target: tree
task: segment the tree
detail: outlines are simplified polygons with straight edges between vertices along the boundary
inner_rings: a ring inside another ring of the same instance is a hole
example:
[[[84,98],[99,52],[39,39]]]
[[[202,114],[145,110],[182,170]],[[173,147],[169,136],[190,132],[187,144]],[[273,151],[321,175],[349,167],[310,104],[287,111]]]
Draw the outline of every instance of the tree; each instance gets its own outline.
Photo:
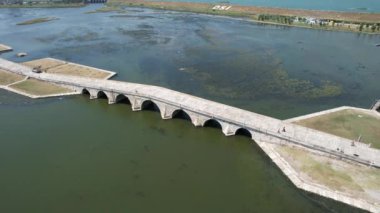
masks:
[[[371,27],[372,32],[374,32],[376,28],[375,24],[374,26],[373,24]]]
[[[362,31],[363,29],[363,24],[361,23],[359,27],[359,31]]]

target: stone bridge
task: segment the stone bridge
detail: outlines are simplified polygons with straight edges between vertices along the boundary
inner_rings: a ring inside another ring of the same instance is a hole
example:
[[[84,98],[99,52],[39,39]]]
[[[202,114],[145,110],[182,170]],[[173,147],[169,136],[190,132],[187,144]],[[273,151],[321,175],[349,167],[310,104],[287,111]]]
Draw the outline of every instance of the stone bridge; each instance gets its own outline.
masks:
[[[380,151],[361,144],[353,146],[351,140],[346,139],[311,129],[245,110],[204,99],[183,93],[161,87],[110,80],[104,80],[45,73],[34,73],[31,68],[2,59],[0,59],[0,68],[34,78],[68,87],[75,90],[78,94],[83,93],[89,94],[91,99],[103,97],[107,98],[109,104],[113,104],[123,101],[129,102],[133,111],[139,111],[151,106],[155,107],[163,119],[170,119],[180,114],[185,115],[196,126],[203,126],[212,124],[219,126],[225,135],[229,136],[242,133],[249,136],[255,141],[261,141],[275,143],[292,143],[315,150],[321,151],[339,158],[355,161],[363,164],[380,167]]]

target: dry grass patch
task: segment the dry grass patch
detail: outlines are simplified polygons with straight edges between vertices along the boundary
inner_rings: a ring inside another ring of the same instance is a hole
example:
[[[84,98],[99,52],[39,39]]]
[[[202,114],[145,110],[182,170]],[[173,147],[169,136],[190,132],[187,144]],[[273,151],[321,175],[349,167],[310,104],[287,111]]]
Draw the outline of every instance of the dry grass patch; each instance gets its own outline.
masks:
[[[304,150],[299,149],[286,146],[283,146],[278,149],[281,155],[286,157],[293,167],[297,168],[298,171],[300,171],[308,176],[316,182],[320,184],[325,185],[335,190],[342,190],[346,189],[358,191],[364,191],[361,187],[354,182],[353,178],[344,171],[337,169],[332,166],[330,161],[318,159],[310,153]]]
[[[42,70],[46,70],[50,68],[65,64],[65,62],[49,58],[42,58],[44,59],[39,59],[26,62],[22,63],[24,65],[33,68],[38,67],[40,66]]]
[[[10,86],[10,87],[14,89],[31,95],[38,96],[42,96],[53,95],[63,93],[68,93],[73,91],[71,90],[66,88],[42,81],[34,79],[28,79],[24,81]]]
[[[352,140],[357,139],[361,134],[362,138],[362,142],[367,143],[371,143],[374,148],[380,148],[380,117],[370,114],[372,113],[367,113],[357,110],[348,109],[344,110],[309,118],[294,122],[297,124],[314,129],[332,134]]]
[[[307,182],[322,185],[332,190],[335,190],[350,194],[355,197],[363,199],[368,199],[374,202],[380,202],[380,169],[378,169],[360,165],[348,163],[343,161],[319,155],[297,147],[281,146],[276,145],[275,149],[297,172],[302,179]]]
[[[18,81],[20,81],[26,77],[21,75],[20,75],[3,70],[0,69],[0,85],[5,86],[14,83]]]
[[[41,67],[42,71],[48,73],[52,73],[68,75],[84,77],[96,78],[99,79],[106,79],[110,77],[111,73],[112,72],[108,72],[95,68],[67,62],[50,58],[44,58],[42,59],[41,59],[25,62],[23,64],[29,67],[33,68],[37,67]]]
[[[67,64],[59,66],[58,66],[47,70],[48,73],[57,73],[61,74],[78,76],[94,78],[100,79],[104,79],[108,77],[110,74],[110,73],[98,70],[99,69],[73,64]]]

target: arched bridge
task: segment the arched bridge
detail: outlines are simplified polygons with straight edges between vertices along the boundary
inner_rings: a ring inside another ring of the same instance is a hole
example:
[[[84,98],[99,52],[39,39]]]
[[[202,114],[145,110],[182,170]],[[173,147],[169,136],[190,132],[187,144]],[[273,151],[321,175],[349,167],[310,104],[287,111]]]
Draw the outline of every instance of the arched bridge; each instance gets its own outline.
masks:
[[[369,147],[363,144],[358,144],[352,147],[352,141],[332,135],[307,128],[256,113],[223,104],[179,92],[161,87],[141,84],[132,83],[110,80],[102,80],[87,78],[45,73],[33,73],[32,69],[6,60],[0,59],[0,68],[4,69],[38,79],[69,87],[80,93],[89,93],[91,100],[102,96],[108,99],[109,104],[114,104],[124,100],[130,102],[133,111],[138,111],[143,109],[149,104],[155,106],[160,113],[163,119],[169,119],[174,117],[177,113],[181,113],[187,116],[195,126],[203,126],[211,122],[218,124],[226,136],[234,135],[242,131],[254,140],[259,141],[277,143],[292,143],[323,152],[342,158],[351,160],[365,164],[380,167],[380,151]]]

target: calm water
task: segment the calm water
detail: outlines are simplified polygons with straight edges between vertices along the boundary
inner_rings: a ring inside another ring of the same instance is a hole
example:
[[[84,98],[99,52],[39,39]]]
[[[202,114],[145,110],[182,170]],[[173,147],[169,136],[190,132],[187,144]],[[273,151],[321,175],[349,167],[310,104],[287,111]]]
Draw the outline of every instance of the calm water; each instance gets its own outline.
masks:
[[[221,3],[228,3],[235,4],[252,6],[271,7],[288,8],[297,9],[320,10],[338,11],[359,12],[380,12],[380,0],[323,0],[319,1],[313,0],[226,0],[164,0],[166,1],[176,1],[191,2],[214,3],[216,4]]]
[[[127,104],[107,105],[106,100],[90,100],[85,96],[33,100],[0,90],[0,212],[209,212],[355,212],[356,210],[329,200],[306,195],[293,186],[250,139],[240,136],[224,138],[220,130],[212,128],[194,128],[187,120],[175,119],[167,121],[161,120],[158,113],[152,111],[132,112]],[[347,33],[330,32],[259,25],[244,21],[213,17],[137,9],[131,9],[124,15],[108,13],[102,14],[82,14],[94,7],[75,9],[0,9],[0,42],[14,47],[15,51],[1,56],[13,60],[27,60],[48,56],[112,70],[118,72],[116,79],[164,86],[280,118],[285,118],[341,105],[348,105],[368,107],[380,92],[378,87],[380,62],[378,57],[380,50],[373,45],[380,42],[380,37]],[[17,22],[41,16],[55,16],[61,19],[52,22],[27,26],[15,26]],[[14,54],[23,51],[30,53],[27,58],[17,59]]]

